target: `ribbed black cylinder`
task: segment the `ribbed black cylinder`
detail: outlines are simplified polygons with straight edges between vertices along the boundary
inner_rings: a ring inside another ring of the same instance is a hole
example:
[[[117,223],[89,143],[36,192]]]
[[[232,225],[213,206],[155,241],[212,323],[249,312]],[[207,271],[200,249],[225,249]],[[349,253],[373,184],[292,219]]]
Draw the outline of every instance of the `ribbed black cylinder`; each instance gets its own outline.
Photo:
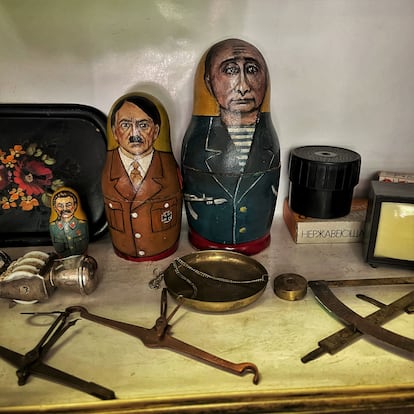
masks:
[[[297,213],[305,216],[319,218],[333,218],[345,216],[350,212],[354,187],[358,183],[361,163],[361,158],[359,154],[353,151],[342,148],[327,146],[305,146],[293,149],[290,154],[289,163],[289,176],[290,182],[289,197],[290,207]]]

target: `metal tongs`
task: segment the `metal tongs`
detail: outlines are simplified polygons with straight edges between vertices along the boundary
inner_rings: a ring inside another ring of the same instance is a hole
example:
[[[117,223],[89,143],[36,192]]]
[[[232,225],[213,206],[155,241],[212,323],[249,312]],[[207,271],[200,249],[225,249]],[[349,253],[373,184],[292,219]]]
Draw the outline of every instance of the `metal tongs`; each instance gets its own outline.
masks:
[[[41,376],[47,379],[79,390],[104,400],[115,399],[114,392],[95,383],[89,382],[57,369],[43,363],[43,359],[51,348],[66,331],[77,322],[77,320],[67,321],[70,312],[25,312],[22,314],[38,315],[45,314],[49,315],[54,314],[59,314],[59,315],[35,347],[23,355],[0,345],[0,357],[6,360],[17,368],[18,385],[22,386],[25,385],[29,377],[33,374]]]
[[[161,313],[152,328],[147,328],[109,319],[89,313],[87,309],[81,306],[73,306],[66,309],[66,312],[70,313],[79,312],[81,317],[102,325],[107,326],[138,338],[142,341],[144,345],[150,348],[165,348],[177,352],[231,373],[241,375],[250,372],[254,374],[253,383],[258,385],[259,379],[259,375],[258,368],[252,363],[247,362],[241,363],[233,363],[213,355],[207,352],[179,340],[170,335],[171,325],[168,324],[181,305],[180,297],[177,298],[179,303],[167,318],[167,289],[163,288],[161,298]]]

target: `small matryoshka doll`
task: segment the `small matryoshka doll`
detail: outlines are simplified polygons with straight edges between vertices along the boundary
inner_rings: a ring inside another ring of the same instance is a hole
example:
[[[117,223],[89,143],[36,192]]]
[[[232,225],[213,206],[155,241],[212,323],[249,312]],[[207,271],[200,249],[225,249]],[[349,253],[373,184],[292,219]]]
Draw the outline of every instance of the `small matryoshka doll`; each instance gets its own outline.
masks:
[[[87,249],[89,241],[89,234],[87,217],[82,208],[79,196],[77,192],[71,188],[67,187],[61,187],[52,194],[51,201],[51,213],[49,223],[49,229],[52,242],[54,248],[60,257],[66,257],[74,255],[81,255],[85,253]]]
[[[274,215],[280,176],[280,150],[278,138],[269,113],[270,87],[268,70],[263,55],[252,45],[240,39],[227,39],[212,46],[201,59],[196,73],[193,114],[184,138],[182,148],[182,166],[184,199],[191,243],[199,249],[226,249],[251,255],[259,252],[270,244],[270,230]]]
[[[159,260],[172,254],[178,247],[181,226],[182,194],[180,172],[171,148],[169,120],[166,111],[159,101],[150,95],[142,93],[132,93],[119,98],[112,107],[108,119],[108,148],[106,160],[102,175],[102,186],[106,216],[115,253],[128,260],[139,261]]]

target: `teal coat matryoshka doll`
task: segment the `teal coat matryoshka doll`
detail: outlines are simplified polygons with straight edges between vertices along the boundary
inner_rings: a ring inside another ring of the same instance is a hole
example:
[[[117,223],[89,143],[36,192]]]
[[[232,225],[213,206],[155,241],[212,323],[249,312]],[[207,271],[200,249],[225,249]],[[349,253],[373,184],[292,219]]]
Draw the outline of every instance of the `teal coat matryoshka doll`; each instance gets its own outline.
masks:
[[[51,199],[51,212],[49,222],[49,229],[52,243],[56,251],[60,257],[65,257],[84,254],[87,250],[89,242],[89,231],[88,222],[86,214],[82,208],[79,194],[73,189],[69,187],[61,187],[53,193]]]
[[[260,252],[270,244],[270,231],[276,204],[280,174],[280,150],[278,138],[272,122],[269,109],[270,89],[268,70],[263,55],[252,45],[240,39],[227,39],[212,46],[202,58],[197,70],[195,82],[193,114],[183,141],[181,163],[186,214],[189,226],[189,239],[194,246],[200,249],[227,249],[251,255]]]

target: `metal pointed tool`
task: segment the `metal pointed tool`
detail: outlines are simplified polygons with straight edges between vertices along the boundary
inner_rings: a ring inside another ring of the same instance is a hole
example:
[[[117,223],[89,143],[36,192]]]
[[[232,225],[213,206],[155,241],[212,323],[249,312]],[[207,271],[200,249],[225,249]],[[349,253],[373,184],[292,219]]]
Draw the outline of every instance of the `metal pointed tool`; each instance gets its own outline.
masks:
[[[369,303],[370,303],[379,308],[383,308],[389,305],[387,305],[371,297],[364,294],[356,294],[356,297]],[[408,305],[404,310],[405,313],[410,314],[414,313],[414,305]]]
[[[88,382],[72,375],[47,365],[43,363],[43,359],[51,348],[66,331],[77,322],[77,320],[67,321],[69,314],[68,312],[49,312],[46,314],[54,314],[58,313],[59,315],[35,347],[23,355],[0,345],[0,357],[16,367],[17,369],[18,384],[21,386],[25,385],[30,375],[38,375],[50,380],[82,391],[101,399],[114,399],[115,395],[113,391],[92,382]],[[34,315],[40,314],[38,313],[27,313]]]
[[[329,289],[330,282],[320,281],[309,282],[309,285],[315,294],[316,298],[332,313],[347,325],[347,326],[334,334],[318,342],[319,347],[300,359],[304,363],[311,361],[326,353],[334,354],[347,346],[364,334],[370,335],[378,340],[410,353],[414,353],[414,340],[385,329],[380,326],[408,310],[414,302],[414,290],[388,305],[380,304],[383,305],[380,309],[364,318],[354,312],[341,302]],[[353,286],[358,285],[351,281]]]
[[[322,282],[328,286],[333,287],[340,287],[363,286],[378,286],[414,284],[414,276],[408,276],[406,277],[396,277],[374,278],[350,279],[324,280],[314,281],[310,281],[309,284],[315,283]]]
[[[253,383],[256,384],[259,382],[259,371],[255,364],[249,362],[239,363],[235,363],[225,360],[193,346],[179,340],[170,335],[170,327],[169,322],[180,306],[180,302],[167,318],[167,289],[163,288],[161,299],[161,314],[156,321],[152,328],[147,328],[109,319],[89,313],[87,309],[81,306],[73,306],[66,309],[66,312],[79,312],[80,316],[93,322],[116,329],[120,331],[140,339],[144,345],[150,348],[165,348],[182,354],[234,374],[241,375],[249,372],[254,374]]]

